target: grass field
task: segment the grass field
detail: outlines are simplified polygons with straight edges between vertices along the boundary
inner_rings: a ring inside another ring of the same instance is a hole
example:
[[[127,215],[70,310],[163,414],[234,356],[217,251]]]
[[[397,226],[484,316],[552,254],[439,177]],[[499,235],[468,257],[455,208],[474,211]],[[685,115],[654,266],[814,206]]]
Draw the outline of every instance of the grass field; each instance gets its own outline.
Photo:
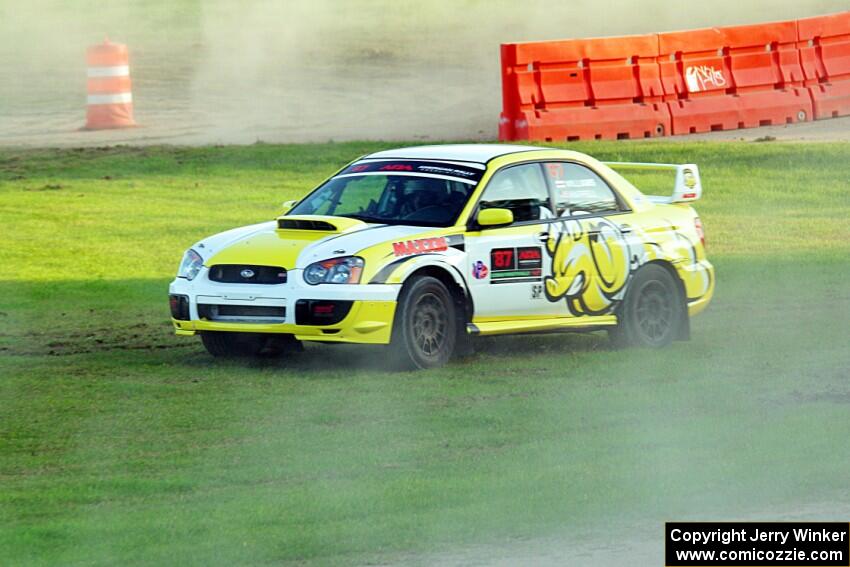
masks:
[[[392,562],[458,546],[581,533],[604,542],[609,529],[658,528],[668,519],[736,519],[767,510],[792,512],[800,505],[821,505],[826,520],[850,506],[847,481],[850,464],[850,349],[846,333],[850,311],[850,192],[850,146],[839,144],[596,144],[578,147],[605,159],[699,163],[706,192],[698,207],[707,229],[709,256],[717,267],[718,285],[712,308],[693,321],[693,340],[659,351],[610,351],[603,336],[543,336],[482,340],[474,357],[435,371],[401,374],[381,370],[381,349],[311,346],[298,359],[224,363],[206,356],[197,340],[173,337],[168,319],[166,289],[184,249],[205,234],[274,217],[278,203],[302,194],[349,159],[384,146],[373,142],[328,145],[0,151],[0,497],[0,565],[243,564]]]

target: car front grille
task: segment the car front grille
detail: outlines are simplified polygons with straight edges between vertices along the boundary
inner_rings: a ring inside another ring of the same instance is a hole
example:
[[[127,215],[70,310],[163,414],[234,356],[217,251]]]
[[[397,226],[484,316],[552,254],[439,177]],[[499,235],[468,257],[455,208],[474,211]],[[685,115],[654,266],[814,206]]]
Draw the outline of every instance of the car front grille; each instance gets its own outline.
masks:
[[[209,279],[214,282],[225,283],[263,284],[267,285],[287,283],[287,273],[286,269],[276,266],[246,265],[221,264],[212,266],[209,268]]]
[[[271,306],[235,305],[209,304],[198,304],[198,313],[200,318],[215,321],[245,322],[262,323],[281,323],[285,321],[286,307]]]

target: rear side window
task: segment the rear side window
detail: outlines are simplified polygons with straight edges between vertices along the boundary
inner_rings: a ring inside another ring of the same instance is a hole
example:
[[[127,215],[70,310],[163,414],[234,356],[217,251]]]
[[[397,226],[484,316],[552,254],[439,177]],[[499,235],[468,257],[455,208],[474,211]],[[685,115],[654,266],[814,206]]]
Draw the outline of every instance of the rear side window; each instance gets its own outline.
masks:
[[[544,169],[554,191],[557,216],[570,216],[590,214],[601,214],[620,211],[620,206],[614,193],[607,183],[592,170],[579,164],[563,162],[551,162],[545,164]]]
[[[551,210],[547,185],[539,163],[533,163],[515,166],[498,171],[489,182],[481,198],[480,209],[495,208],[506,208],[513,212],[515,222],[519,222],[550,218],[554,216]]]

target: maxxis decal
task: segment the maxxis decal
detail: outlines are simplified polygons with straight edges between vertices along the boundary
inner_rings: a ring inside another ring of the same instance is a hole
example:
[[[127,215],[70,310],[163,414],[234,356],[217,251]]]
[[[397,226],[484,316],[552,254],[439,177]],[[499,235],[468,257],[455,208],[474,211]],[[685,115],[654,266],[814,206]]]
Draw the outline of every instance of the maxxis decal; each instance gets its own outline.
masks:
[[[392,243],[394,256],[401,257],[431,252],[440,252],[448,249],[448,240],[444,237],[432,237],[428,238],[423,238]]]
[[[439,256],[447,252],[454,253],[463,252],[465,248],[465,239],[463,235],[450,235],[443,237],[422,238],[406,241],[402,244],[397,242],[392,243],[393,249],[383,260],[394,257],[396,258],[385,265],[370,279],[369,284],[385,284],[395,270],[405,263],[416,258],[433,254]],[[413,242],[420,243],[425,240],[429,241],[429,246],[414,245],[410,249],[407,245]],[[420,253],[411,250],[417,247],[421,247]]]

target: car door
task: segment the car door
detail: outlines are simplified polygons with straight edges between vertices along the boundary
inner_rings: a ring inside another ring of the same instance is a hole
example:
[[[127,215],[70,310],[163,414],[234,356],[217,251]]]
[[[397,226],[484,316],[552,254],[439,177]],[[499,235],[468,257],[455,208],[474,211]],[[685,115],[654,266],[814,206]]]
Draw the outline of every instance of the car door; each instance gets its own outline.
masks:
[[[547,237],[547,222],[554,217],[551,197],[541,163],[534,162],[505,167],[494,174],[484,191],[473,215],[473,220],[479,211],[489,208],[505,208],[511,210],[515,221],[507,226],[482,228],[473,226],[466,236],[467,266],[467,279],[474,304],[475,319],[495,321],[545,316],[549,308],[544,296],[543,277],[544,248]]]
[[[623,296],[632,267],[632,260],[636,250],[632,227],[634,216],[613,188],[596,172],[586,165],[573,162],[546,162],[543,169],[554,199],[554,209],[557,220],[549,225],[545,251],[543,287],[549,314],[561,316],[568,315],[577,317],[609,314]]]

